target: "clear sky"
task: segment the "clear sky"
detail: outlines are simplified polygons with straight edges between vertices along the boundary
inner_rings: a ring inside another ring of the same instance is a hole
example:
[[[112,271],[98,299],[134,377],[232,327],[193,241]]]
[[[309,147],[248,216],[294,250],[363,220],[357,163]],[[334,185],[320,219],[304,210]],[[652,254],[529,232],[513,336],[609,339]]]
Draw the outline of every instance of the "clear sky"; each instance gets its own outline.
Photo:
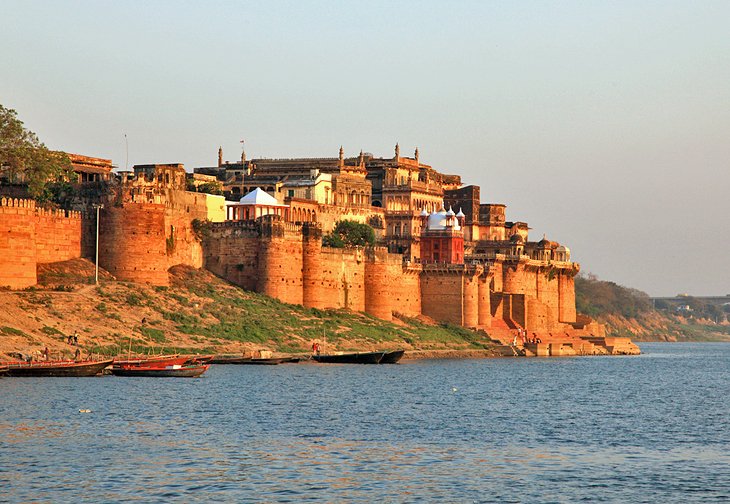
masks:
[[[377,156],[391,156],[396,141],[407,156],[418,146],[421,160],[443,172],[461,174],[464,182],[481,186],[482,202],[507,203],[508,219],[528,221],[537,240],[544,234],[569,246],[583,270],[654,295],[693,294],[730,294],[730,32],[730,1],[397,2],[88,1],[84,2],[1,0],[0,5],[0,104],[17,110],[22,120],[51,148],[109,158],[123,169],[126,163],[124,133],[129,140],[129,163],[182,162],[188,168],[215,164],[219,144],[228,160],[240,158],[240,140],[245,138],[248,157],[335,157],[342,143],[348,156],[363,149]]]

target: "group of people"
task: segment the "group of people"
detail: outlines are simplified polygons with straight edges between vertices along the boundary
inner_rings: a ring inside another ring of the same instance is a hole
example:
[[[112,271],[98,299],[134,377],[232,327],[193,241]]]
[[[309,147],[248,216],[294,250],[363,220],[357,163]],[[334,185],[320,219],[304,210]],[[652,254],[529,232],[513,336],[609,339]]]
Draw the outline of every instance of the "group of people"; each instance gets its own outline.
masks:
[[[537,336],[533,333],[532,339],[530,338],[526,329],[522,328],[518,328],[517,333],[514,337],[513,342],[513,346],[517,346],[518,338],[521,340],[523,346],[527,344],[533,344],[542,343],[541,338]]]
[[[67,338],[67,344],[71,345],[78,346],[78,333],[76,330],[73,335],[68,335]]]
[[[312,353],[315,354],[319,355],[321,350],[320,344],[319,343],[315,341],[312,345]]]

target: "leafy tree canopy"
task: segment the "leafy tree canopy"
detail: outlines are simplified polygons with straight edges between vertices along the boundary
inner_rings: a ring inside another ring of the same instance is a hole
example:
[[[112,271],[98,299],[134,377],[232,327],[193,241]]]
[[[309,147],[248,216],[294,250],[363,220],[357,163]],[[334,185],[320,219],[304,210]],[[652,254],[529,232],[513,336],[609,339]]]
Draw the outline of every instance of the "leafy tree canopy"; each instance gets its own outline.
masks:
[[[619,285],[613,282],[599,280],[595,275],[587,274],[581,274],[575,278],[576,307],[579,312],[593,317],[597,316],[613,314],[621,315],[630,318],[652,309],[652,304],[648,295],[641,291]]]
[[[50,151],[39,139],[36,134],[26,129],[23,124],[17,117],[16,111],[0,105],[0,176],[13,184],[18,182],[27,184],[29,192],[33,197],[39,197],[43,195],[46,184],[71,175],[71,165],[66,153]]]
[[[207,182],[197,185],[192,181],[187,181],[187,189],[188,191],[204,193],[216,195],[222,195],[223,193],[221,184],[217,182]]]
[[[339,221],[332,233],[328,234],[323,237],[323,245],[336,248],[340,248],[358,246],[372,246],[375,242],[375,235],[373,229],[369,225],[347,220]]]

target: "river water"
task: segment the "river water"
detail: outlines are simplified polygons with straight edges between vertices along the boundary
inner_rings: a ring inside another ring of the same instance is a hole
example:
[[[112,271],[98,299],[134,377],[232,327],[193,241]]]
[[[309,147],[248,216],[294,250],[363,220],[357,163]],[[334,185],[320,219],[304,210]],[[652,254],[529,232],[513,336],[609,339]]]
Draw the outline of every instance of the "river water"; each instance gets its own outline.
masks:
[[[98,378],[0,378],[0,502],[305,502],[728,502],[730,493],[730,344],[664,344],[642,344],[642,356],[607,357],[409,361],[393,366],[294,364],[275,366],[213,366],[201,379]]]

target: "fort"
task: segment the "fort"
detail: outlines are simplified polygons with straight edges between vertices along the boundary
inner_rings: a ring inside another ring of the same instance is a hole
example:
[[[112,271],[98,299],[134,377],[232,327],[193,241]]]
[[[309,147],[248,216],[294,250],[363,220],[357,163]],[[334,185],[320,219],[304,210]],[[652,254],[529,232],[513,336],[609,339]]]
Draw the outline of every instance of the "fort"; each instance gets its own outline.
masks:
[[[99,265],[120,280],[167,286],[169,268],[180,264],[208,270],[234,284],[287,302],[313,308],[345,308],[390,321],[396,316],[421,317],[486,332],[490,337],[537,355],[592,353],[595,344],[607,345],[603,327],[576,313],[574,279],[580,268],[568,247],[547,239],[530,240],[527,222],[507,221],[505,204],[480,202],[480,187],[462,184],[460,176],[441,173],[421,162],[417,148],[412,157],[402,156],[398,144],[392,158],[377,158],[368,153],[346,158],[341,147],[337,158],[247,159],[244,152],[238,162],[224,162],[220,148],[217,166],[195,168],[191,174],[180,164],[135,165],[132,171],[112,172],[110,160],[71,155],[79,184],[102,184],[103,190],[76,200],[70,210],[43,210],[32,199],[0,198],[0,285],[19,290],[36,284],[36,265],[85,256],[94,257],[97,224]],[[333,248],[323,246],[323,237],[344,219],[370,225],[377,243],[369,247]],[[631,343],[619,338],[611,343],[620,350]]]

